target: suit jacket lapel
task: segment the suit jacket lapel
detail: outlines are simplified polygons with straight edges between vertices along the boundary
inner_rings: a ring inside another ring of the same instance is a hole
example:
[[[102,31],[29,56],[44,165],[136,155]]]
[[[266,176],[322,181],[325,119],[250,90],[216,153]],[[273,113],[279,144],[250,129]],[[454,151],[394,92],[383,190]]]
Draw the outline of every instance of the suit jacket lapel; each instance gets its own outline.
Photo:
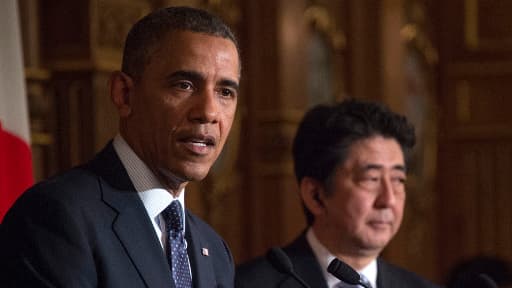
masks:
[[[112,218],[112,225],[114,232],[125,249],[132,262],[148,287],[174,287],[169,267],[161,246],[142,202],[136,192],[120,160],[115,152],[110,142],[105,149],[99,153],[97,157],[87,165],[90,169],[101,177],[100,185],[102,190],[103,201],[117,213],[117,217]]]
[[[193,277],[193,286],[199,288],[207,288],[215,287],[216,282],[211,259],[211,256],[205,255],[203,249],[208,249],[209,254],[211,251],[207,241],[202,236],[194,221],[193,217],[187,209],[186,214],[186,231],[185,235],[188,245],[187,251],[191,267]]]
[[[113,223],[113,229],[139,273],[146,283],[148,287],[175,287],[169,282],[172,282],[171,272],[159,241],[157,238],[151,222],[146,214],[144,207],[132,207],[141,199],[134,199],[133,203],[124,207],[125,209],[119,210],[119,214]],[[141,203],[137,205],[144,206]],[[106,201],[112,203],[112,201]]]
[[[379,258],[377,260],[377,286],[380,288],[398,288],[402,287],[402,284],[398,281],[393,281],[391,273],[386,263]]]
[[[302,233],[295,241],[285,248],[285,251],[290,258],[293,264],[295,272],[307,283],[312,287],[316,287],[327,288],[327,285],[320,267],[311,248],[306,240],[305,233]],[[283,282],[282,287],[288,287],[290,280]],[[294,287],[297,287],[297,281],[293,280],[295,284]]]

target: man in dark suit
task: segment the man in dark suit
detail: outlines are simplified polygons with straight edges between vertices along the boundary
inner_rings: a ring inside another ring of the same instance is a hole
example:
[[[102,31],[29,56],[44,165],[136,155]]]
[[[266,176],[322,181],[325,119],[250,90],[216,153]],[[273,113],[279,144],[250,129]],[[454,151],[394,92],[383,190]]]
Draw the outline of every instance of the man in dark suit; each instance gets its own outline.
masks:
[[[404,117],[396,114],[379,104],[354,100],[348,100],[332,106],[319,105],[308,112],[300,124],[293,145],[295,172],[308,224],[308,228],[292,243],[284,248],[284,252],[290,258],[293,270],[310,287],[325,288],[350,287],[326,271],[328,266],[335,257],[342,260],[360,273],[361,277],[374,288],[397,288],[404,287],[424,288],[436,286],[414,274],[382,260],[379,255],[398,230],[401,223],[405,199],[406,164],[404,159],[415,143],[414,128]],[[277,266],[273,257],[263,257],[238,266],[236,273],[236,286],[241,288],[260,287],[304,287],[300,282]]]
[[[232,256],[225,242],[205,223],[184,208],[184,189],[188,182],[203,179],[221,151],[231,127],[235,115],[241,66],[237,43],[230,29],[218,18],[202,10],[183,7],[173,7],[153,12],[136,23],[127,36],[124,52],[122,70],[112,74],[109,93],[120,115],[120,132],[92,161],[34,186],[22,195],[5,217],[0,232],[1,287],[233,287],[234,267]]]

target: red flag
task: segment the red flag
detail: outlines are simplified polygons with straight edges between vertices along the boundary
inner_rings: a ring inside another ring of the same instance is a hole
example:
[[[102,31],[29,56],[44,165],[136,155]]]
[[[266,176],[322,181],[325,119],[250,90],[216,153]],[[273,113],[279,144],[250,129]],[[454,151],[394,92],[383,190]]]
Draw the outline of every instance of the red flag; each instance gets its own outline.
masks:
[[[23,67],[20,28],[17,4],[17,0],[1,0],[0,5],[0,221],[13,203],[25,189],[33,183],[29,133],[29,123]]]
[[[20,138],[4,130],[0,127],[0,204],[0,221],[7,211],[21,193],[30,186],[33,182],[30,148],[27,143]]]

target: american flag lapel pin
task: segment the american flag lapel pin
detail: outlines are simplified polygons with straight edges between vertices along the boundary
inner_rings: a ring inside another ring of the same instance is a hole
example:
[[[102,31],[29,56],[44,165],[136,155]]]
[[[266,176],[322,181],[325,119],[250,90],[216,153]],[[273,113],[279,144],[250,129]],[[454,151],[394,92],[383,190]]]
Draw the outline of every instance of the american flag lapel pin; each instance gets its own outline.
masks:
[[[203,256],[209,256],[209,252],[207,248],[202,248],[201,251]]]

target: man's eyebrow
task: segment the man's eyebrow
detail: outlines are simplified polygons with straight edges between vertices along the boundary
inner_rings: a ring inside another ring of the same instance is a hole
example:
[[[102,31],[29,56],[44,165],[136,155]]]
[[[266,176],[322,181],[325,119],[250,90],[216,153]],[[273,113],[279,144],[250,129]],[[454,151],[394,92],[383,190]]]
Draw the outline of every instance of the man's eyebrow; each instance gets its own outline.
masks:
[[[366,164],[368,165],[364,165],[361,170],[363,171],[374,170],[380,170],[384,168],[384,166],[379,164]],[[392,166],[392,170],[396,170],[404,172],[406,172],[406,168],[404,165],[400,164],[395,164],[397,165]]]
[[[384,167],[382,165],[374,164],[366,164],[361,167],[361,171],[375,170],[380,170]]]
[[[221,79],[223,80],[219,81],[219,84],[222,86],[230,87],[236,90],[237,91],[239,90],[239,86],[238,82],[234,81],[235,80],[225,79]]]
[[[195,71],[187,70],[178,70],[167,76],[166,79],[170,80],[181,79],[188,79],[193,81],[204,80],[205,77],[200,73]],[[222,86],[230,87],[236,90],[237,92],[239,89],[239,84],[237,81],[229,79],[221,79],[218,84]]]
[[[395,165],[391,168],[394,170],[403,171],[401,172],[406,172],[406,170],[407,170],[405,165],[404,165],[399,164]]]
[[[187,70],[178,70],[167,76],[166,79],[170,80],[179,79],[202,80],[203,78],[204,80],[204,76],[198,72]]]

